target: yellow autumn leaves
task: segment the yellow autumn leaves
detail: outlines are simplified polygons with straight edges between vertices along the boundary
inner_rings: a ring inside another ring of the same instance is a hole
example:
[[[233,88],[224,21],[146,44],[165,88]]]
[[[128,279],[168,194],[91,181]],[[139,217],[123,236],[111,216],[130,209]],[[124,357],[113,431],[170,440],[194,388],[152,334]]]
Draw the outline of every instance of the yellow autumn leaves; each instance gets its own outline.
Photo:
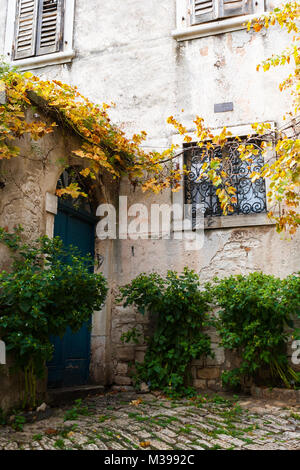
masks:
[[[115,179],[126,175],[134,186],[140,186],[143,191],[152,191],[156,193],[169,188],[173,191],[177,191],[181,188],[183,177],[188,173],[188,169],[177,164],[176,160],[178,148],[174,145],[162,152],[146,151],[142,145],[148,136],[145,131],[128,138],[122,129],[112,124],[108,114],[108,109],[116,104],[96,105],[79,93],[78,89],[56,80],[44,81],[28,72],[23,74],[11,71],[4,74],[0,83],[6,96],[6,101],[0,105],[0,160],[18,156],[19,150],[15,145],[15,140],[28,133],[34,141],[53,131],[58,121],[74,131],[81,141],[81,145],[73,152],[76,157],[86,160],[81,175],[95,179],[98,172],[108,171]],[[278,231],[286,230],[293,235],[300,223],[299,214],[300,146],[296,126],[291,134],[282,132],[275,135],[268,123],[256,123],[252,125],[253,134],[261,139],[260,149],[251,142],[251,135],[243,141],[237,137],[233,137],[225,126],[217,135],[206,126],[202,117],[196,116],[194,122],[195,129],[192,133],[172,115],[166,120],[182,138],[182,142],[186,144],[193,142],[203,151],[202,165],[199,178],[208,179],[215,187],[224,215],[231,213],[237,201],[236,189],[230,180],[226,164],[228,142],[236,142],[241,159],[247,162],[253,183],[261,178],[268,178],[270,182],[267,195],[272,209],[269,214],[276,221]],[[280,85],[280,90],[290,89],[293,99],[293,111],[284,118],[294,122],[300,107],[300,86],[299,29],[297,24],[300,8],[298,1],[287,2],[282,8],[275,8],[273,12],[264,15],[248,24],[248,31],[252,27],[255,32],[278,25],[292,35],[291,45],[280,54],[274,55],[257,66],[257,70],[267,71],[274,67],[294,64],[294,70]],[[49,115],[53,117],[53,124],[40,120],[26,120],[27,110],[31,108],[34,96],[38,99]],[[276,146],[276,161],[266,162],[261,170],[251,171],[254,160],[261,152],[265,155]],[[80,188],[73,186],[60,191],[68,191],[74,198],[80,194]],[[212,156],[215,147],[221,148],[222,159]]]
[[[90,170],[85,170],[83,175],[94,177],[99,172],[106,170],[116,179],[126,174],[134,185],[141,185],[144,190],[151,190],[157,192],[169,187],[177,188],[179,179],[179,171],[172,169],[162,174],[165,167],[164,162],[174,154],[174,148],[167,149],[161,153],[144,151],[142,145],[147,136],[145,131],[133,135],[131,139],[127,137],[122,129],[112,124],[108,115],[108,109],[112,106],[105,103],[100,106],[96,105],[80,94],[76,87],[72,87],[57,80],[49,81],[42,80],[28,72],[23,74],[11,71],[3,75],[2,79],[3,87],[7,95],[7,102],[0,106],[0,159],[8,159],[19,154],[19,149],[14,145],[14,141],[27,133],[35,140],[39,139],[52,132],[58,122],[72,129],[80,138],[82,142],[80,147],[73,152],[76,156],[86,160]],[[35,120],[26,120],[26,112],[37,102],[53,119],[53,124],[49,124],[41,119]],[[73,187],[63,189],[74,197],[78,194],[79,190]]]

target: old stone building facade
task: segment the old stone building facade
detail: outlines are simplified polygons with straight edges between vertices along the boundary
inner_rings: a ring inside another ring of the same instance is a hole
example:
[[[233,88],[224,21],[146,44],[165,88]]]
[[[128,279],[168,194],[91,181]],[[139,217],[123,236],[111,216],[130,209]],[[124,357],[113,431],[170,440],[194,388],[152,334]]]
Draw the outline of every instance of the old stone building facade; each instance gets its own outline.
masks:
[[[278,85],[288,71],[283,68],[267,74],[256,72],[256,64],[288,45],[288,37],[278,29],[257,33],[246,30],[245,23],[252,17],[275,7],[278,0],[240,0],[231,11],[226,1],[211,0],[202,12],[199,2],[191,0],[121,0],[114,2],[107,0],[69,0],[43,3],[55,4],[59,31],[48,41],[38,20],[40,1],[0,0],[0,52],[5,60],[46,79],[57,79],[76,86],[94,102],[114,102],[118,104],[111,112],[111,119],[131,134],[144,129],[148,132],[147,147],[160,150],[168,147],[173,143],[183,146],[182,138],[165,121],[169,115],[177,116],[189,130],[193,131],[193,120],[198,113],[216,131],[226,125],[234,135],[247,136],[252,122],[270,122],[275,129],[283,125],[282,116],[290,107],[289,95],[279,92]],[[218,276],[256,271],[285,276],[299,270],[299,240],[296,236],[292,241],[282,240],[264,211],[225,216],[213,214],[206,226],[203,248],[197,252],[187,250],[184,241],[173,239],[151,239],[151,232],[138,240],[96,240],[95,255],[100,261],[99,268],[109,280],[112,289],[104,310],[94,314],[91,343],[90,382],[126,386],[131,384],[129,373],[131,362],[142,360],[146,346],[124,345],[119,338],[134,325],[146,335],[148,320],[129,309],[124,309],[113,302],[116,289],[143,271],[165,272],[169,269],[182,270],[186,265],[199,272],[203,280]],[[62,135],[59,129],[32,148],[30,141],[23,144],[25,154],[46,155],[51,149],[51,156],[45,165],[24,159],[0,164],[1,172],[6,174],[6,187],[0,191],[0,225],[11,228],[21,222],[29,239],[44,233],[53,236],[55,219],[57,212],[56,185],[62,170],[56,160],[70,155],[75,137]],[[128,196],[128,206],[138,202],[148,205],[176,202],[182,204],[187,201],[184,187],[179,193],[166,192],[159,195],[146,195],[130,186],[124,178],[117,189],[108,181],[106,194],[100,193],[97,202],[109,201],[118,204],[117,195]],[[196,361],[192,368],[196,387],[218,387],[221,368],[229,367],[229,360],[218,346],[218,338],[211,332],[216,358],[207,362]],[[19,19],[23,8],[33,9],[36,26],[34,35],[25,45],[20,39]],[[1,267],[5,261],[4,252],[0,251]]]

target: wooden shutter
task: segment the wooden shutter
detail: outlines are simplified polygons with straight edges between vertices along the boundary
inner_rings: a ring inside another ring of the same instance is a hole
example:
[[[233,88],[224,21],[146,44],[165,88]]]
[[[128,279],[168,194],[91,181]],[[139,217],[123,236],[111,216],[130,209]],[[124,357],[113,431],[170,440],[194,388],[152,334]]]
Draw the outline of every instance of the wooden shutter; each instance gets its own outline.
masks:
[[[18,0],[17,9],[16,21],[15,34],[15,40],[13,49],[13,55],[14,59],[19,59],[29,57],[35,55],[36,31],[37,18],[38,10],[38,0]]]
[[[252,1],[253,0],[220,0],[220,4],[219,17],[222,18],[230,17],[234,16],[238,16],[247,14],[251,14],[253,12]]]
[[[59,51],[62,43],[63,10],[63,0],[39,0],[39,8],[37,32],[37,40],[36,55],[42,55]]]
[[[193,0],[192,24],[197,24],[206,22],[211,21],[217,18],[217,1],[215,0]]]

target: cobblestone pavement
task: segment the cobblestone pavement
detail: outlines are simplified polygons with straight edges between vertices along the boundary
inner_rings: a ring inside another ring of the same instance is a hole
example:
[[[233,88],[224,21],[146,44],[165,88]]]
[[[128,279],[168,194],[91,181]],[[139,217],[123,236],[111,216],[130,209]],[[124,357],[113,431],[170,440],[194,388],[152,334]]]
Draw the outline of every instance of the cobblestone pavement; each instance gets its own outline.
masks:
[[[170,400],[153,394],[136,395],[130,392],[120,392],[90,397],[63,408],[53,410],[53,415],[47,419],[24,425],[22,430],[13,429],[11,425],[0,427],[0,450],[82,449],[87,450],[126,450],[130,449],[177,450],[233,449],[269,450],[300,449],[300,406],[293,407],[272,403],[268,403],[244,397],[239,399],[235,396],[230,399],[215,395],[209,396],[199,396],[195,399]],[[18,416],[16,415],[14,427],[18,424]]]

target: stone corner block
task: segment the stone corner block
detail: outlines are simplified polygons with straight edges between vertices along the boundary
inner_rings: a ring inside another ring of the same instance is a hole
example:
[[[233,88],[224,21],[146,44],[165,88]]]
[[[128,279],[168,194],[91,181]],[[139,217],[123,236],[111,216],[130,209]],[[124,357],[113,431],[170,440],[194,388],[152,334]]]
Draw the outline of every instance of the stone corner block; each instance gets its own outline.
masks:
[[[135,358],[135,351],[134,347],[130,346],[120,346],[122,347],[118,347],[116,352],[117,360],[125,362],[129,362],[134,360]]]
[[[221,374],[220,368],[216,367],[206,367],[208,368],[198,369],[197,372],[197,378],[200,379],[215,379],[220,378],[220,374]]]
[[[58,197],[48,192],[46,194],[45,207],[47,212],[54,215],[57,215],[58,205]]]
[[[117,385],[131,385],[132,383],[132,381],[130,377],[122,376],[115,376],[114,379],[114,383]]]

